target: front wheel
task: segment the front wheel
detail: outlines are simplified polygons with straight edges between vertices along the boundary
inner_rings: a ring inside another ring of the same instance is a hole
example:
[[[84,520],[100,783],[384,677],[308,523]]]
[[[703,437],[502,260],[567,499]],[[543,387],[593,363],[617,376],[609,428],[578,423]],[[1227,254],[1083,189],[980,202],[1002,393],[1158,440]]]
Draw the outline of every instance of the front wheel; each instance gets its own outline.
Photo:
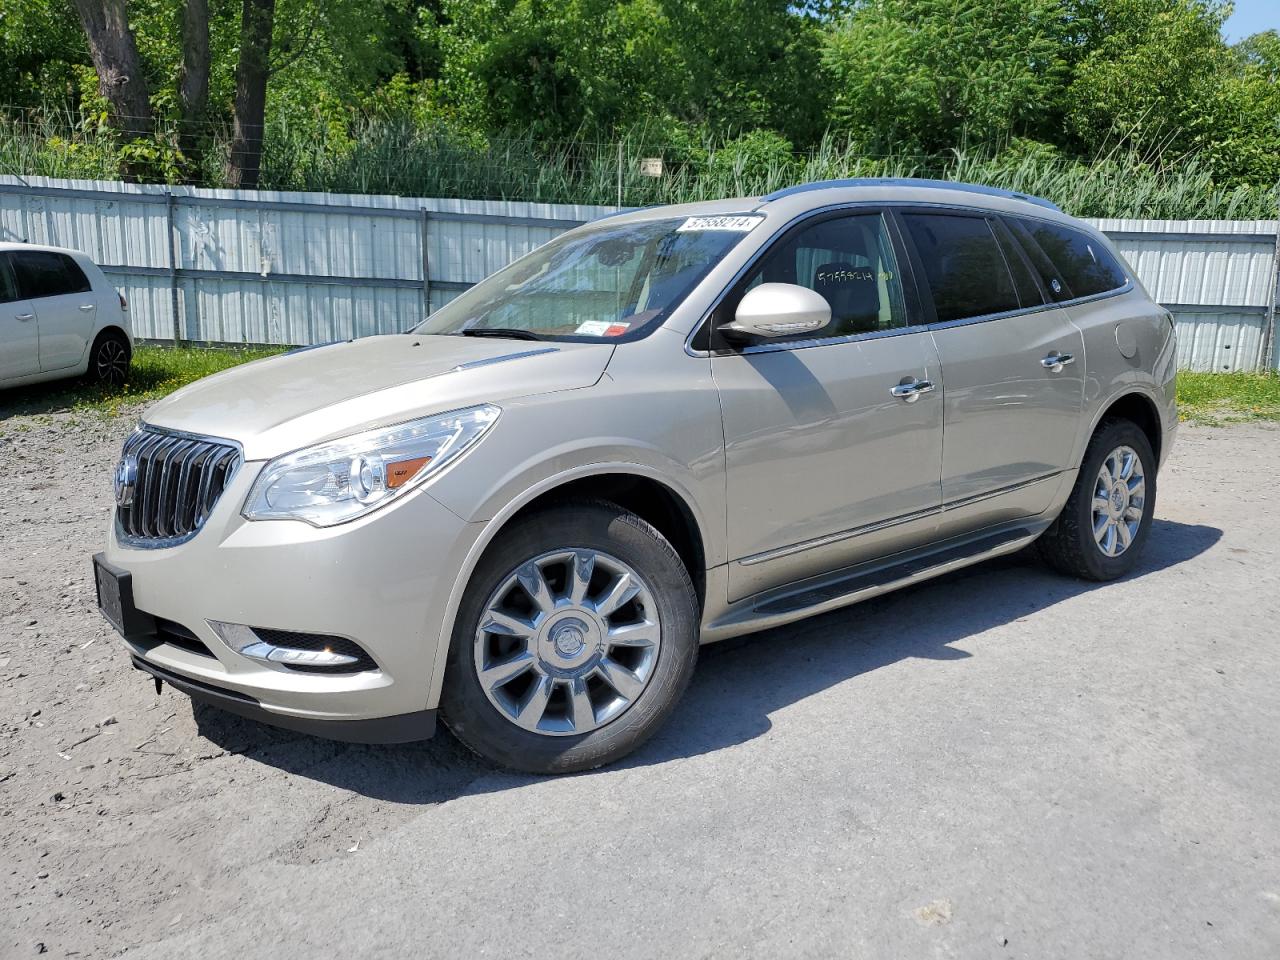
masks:
[[[1099,425],[1086,450],[1073,490],[1058,518],[1039,540],[1040,553],[1050,564],[1062,572],[1085,579],[1103,581],[1117,579],[1132,570],[1138,560],[1150,531],[1156,496],[1156,461],[1149,441],[1144,432],[1130,420],[1108,419]]]
[[[457,738],[481,756],[504,766],[537,773],[560,773],[595,768],[623,757],[644,742],[668,717],[692,676],[698,648],[698,603],[689,575],[670,543],[644,519],[609,502],[561,505],[522,517],[500,535],[479,563],[465,594],[454,627],[441,704],[441,716]]]

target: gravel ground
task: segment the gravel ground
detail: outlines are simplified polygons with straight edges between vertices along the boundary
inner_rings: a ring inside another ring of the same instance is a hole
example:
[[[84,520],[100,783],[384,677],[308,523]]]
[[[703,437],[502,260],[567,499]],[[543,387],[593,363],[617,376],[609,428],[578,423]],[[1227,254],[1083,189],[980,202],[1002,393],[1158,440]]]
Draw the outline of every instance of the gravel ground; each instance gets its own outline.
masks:
[[[158,698],[94,610],[89,555],[100,545],[110,508],[108,473],[131,417],[0,415],[0,956],[260,957],[369,956],[768,956],[1085,958],[1280,957],[1280,655],[1277,651],[1280,429],[1263,426],[1183,430],[1161,484],[1158,520],[1139,574],[1103,587],[1057,578],[1031,556],[1012,557],[753,639],[706,649],[688,697],[668,728],[628,763],[593,774],[545,780],[489,770],[443,733],[427,744],[386,748],[342,745],[270,729],[192,704],[168,689]]]

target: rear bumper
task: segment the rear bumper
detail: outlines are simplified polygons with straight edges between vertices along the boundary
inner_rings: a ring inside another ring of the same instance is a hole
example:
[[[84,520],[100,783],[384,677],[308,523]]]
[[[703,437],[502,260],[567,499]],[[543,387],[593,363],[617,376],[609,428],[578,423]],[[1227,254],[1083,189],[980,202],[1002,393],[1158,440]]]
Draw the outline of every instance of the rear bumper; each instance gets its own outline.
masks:
[[[358,720],[320,720],[277,713],[265,708],[255,699],[245,694],[179,675],[142,659],[135,654],[131,657],[134,667],[171,686],[195,700],[250,719],[283,728],[334,740],[356,743],[405,743],[429,739],[435,734],[436,710],[426,710],[400,715]]]

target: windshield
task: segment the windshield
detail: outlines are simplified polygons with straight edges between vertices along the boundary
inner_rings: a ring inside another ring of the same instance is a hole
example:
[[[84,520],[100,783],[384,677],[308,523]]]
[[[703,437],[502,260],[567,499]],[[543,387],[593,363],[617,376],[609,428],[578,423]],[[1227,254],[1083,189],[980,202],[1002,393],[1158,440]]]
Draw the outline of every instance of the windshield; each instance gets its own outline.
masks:
[[[419,325],[414,332],[425,334],[510,336],[524,339],[573,340],[635,339],[659,324],[725,254],[763,217],[737,215],[667,219],[625,224],[603,224],[554,239],[459,296]]]

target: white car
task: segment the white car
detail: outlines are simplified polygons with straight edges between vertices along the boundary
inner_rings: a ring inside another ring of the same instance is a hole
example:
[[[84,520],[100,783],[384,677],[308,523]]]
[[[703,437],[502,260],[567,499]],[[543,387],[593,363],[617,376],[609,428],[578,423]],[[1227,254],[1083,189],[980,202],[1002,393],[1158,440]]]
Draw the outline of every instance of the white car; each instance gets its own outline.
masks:
[[[0,389],[43,381],[84,376],[95,382],[119,386],[125,382],[132,356],[133,340],[125,298],[111,285],[99,267],[83,253],[74,250],[17,243],[0,243]]]

